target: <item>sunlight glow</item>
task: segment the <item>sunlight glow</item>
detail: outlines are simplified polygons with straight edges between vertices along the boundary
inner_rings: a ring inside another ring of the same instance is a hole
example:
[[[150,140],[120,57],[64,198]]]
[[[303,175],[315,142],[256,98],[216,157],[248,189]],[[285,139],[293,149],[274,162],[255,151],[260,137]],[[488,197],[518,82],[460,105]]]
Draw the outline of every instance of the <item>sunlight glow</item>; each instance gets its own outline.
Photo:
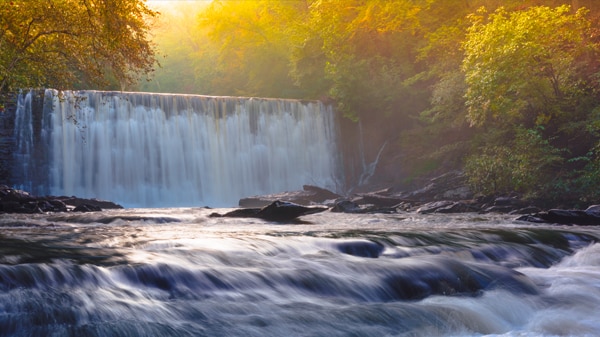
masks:
[[[213,0],[148,0],[146,1],[148,5],[148,6],[153,8],[155,9],[159,9],[176,6],[182,4],[189,4],[198,3],[204,5],[205,5],[211,2]]]

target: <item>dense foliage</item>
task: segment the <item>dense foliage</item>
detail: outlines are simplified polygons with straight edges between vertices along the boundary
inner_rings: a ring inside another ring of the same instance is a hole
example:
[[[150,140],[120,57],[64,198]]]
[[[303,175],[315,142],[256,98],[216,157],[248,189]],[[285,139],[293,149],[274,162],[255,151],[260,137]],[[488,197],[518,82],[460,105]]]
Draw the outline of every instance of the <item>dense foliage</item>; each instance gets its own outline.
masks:
[[[226,95],[263,96],[324,99],[334,102],[344,115],[383,135],[387,145],[384,155],[400,169],[396,178],[409,179],[418,175],[457,168],[465,170],[474,189],[485,195],[517,192],[527,197],[558,201],[590,201],[600,197],[597,187],[600,182],[600,33],[598,29],[599,1],[478,0],[470,1],[436,0],[319,0],[285,1],[258,0],[254,1],[214,1],[196,16],[186,34],[194,47],[187,50],[188,71],[185,75],[159,72],[157,77],[161,82],[196,83],[188,87],[176,86],[162,91]]]
[[[0,91],[31,87],[72,88],[76,87],[117,88],[124,88],[133,84],[142,76],[150,75],[155,64],[154,54],[155,50],[149,35],[150,19],[158,14],[149,9],[142,0],[1,0],[0,8]]]

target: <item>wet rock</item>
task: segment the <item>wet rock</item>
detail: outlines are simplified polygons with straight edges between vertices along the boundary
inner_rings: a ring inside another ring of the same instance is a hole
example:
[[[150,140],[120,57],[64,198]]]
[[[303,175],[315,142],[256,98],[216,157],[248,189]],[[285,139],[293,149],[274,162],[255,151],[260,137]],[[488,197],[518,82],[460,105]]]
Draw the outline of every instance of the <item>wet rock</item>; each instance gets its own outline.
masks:
[[[67,212],[70,207],[76,209],[81,206],[80,211],[85,208],[88,210],[98,210],[124,207],[111,202],[94,199],[84,199],[72,197],[34,196],[25,191],[11,188],[5,185],[0,185],[0,212],[5,213],[22,213],[29,214],[53,212]]]
[[[18,213],[31,214],[51,212],[66,212],[67,208],[65,204],[57,200],[47,200],[41,199],[37,200],[33,199],[31,200],[23,200],[19,201],[11,200],[0,200],[0,212],[7,213]]]
[[[543,223],[547,222],[543,219],[534,215],[528,214],[520,216],[519,217],[514,220],[529,222],[536,223]]]
[[[514,211],[515,211],[515,207],[510,205],[494,205],[492,206],[486,207],[481,211],[484,213],[510,213]]]
[[[346,213],[363,214],[372,214],[379,213],[388,214],[397,213],[397,207],[383,207],[379,205],[374,205],[370,204],[366,205],[361,205],[353,201],[345,199],[337,201],[331,209],[332,212]]]
[[[546,212],[542,212],[537,214],[538,217],[544,220],[549,223],[566,224],[576,225],[591,226],[600,225],[600,213],[595,211],[573,210],[551,209]]]
[[[378,207],[393,207],[407,201],[407,200],[399,196],[391,195],[383,195],[382,192],[374,192],[370,193],[357,194],[357,198],[353,199],[353,201],[359,204],[367,204],[374,205]]]
[[[561,209],[553,209],[543,212],[539,212],[534,214],[524,215],[516,219],[518,220],[539,223],[547,223],[569,225],[592,226],[596,226],[600,225],[600,212],[596,206],[591,206],[585,210]]]
[[[373,258],[377,258],[381,255],[385,248],[382,244],[370,241],[351,241],[349,242],[343,242],[336,245],[337,249],[341,252],[345,254],[361,257]]]
[[[524,215],[537,213],[541,212],[541,209],[535,206],[526,206],[528,207],[521,208],[514,210],[510,211],[509,214],[520,214]]]
[[[103,209],[96,205],[92,205],[83,203],[75,207],[72,211],[75,212],[88,212],[103,211],[101,210]]]
[[[425,187],[402,195],[404,199],[413,200],[424,201],[426,202],[440,200],[466,200],[473,197],[473,193],[468,186],[466,177],[462,171],[452,171],[442,175],[431,179]]]
[[[592,205],[588,207],[585,211],[588,212],[600,213],[600,205]]]
[[[495,198],[493,202],[494,206],[506,206],[523,207],[524,205],[523,201],[513,196],[503,196]]]
[[[89,208],[100,208],[100,210],[111,209],[123,209],[123,206],[110,201],[105,200],[101,200],[93,198],[90,199],[74,197],[74,196],[70,197],[66,197],[62,196],[63,197],[55,197],[67,205],[76,208],[79,206],[85,205]]]
[[[278,200],[284,200],[301,205],[307,206],[324,203],[329,200],[335,200],[341,197],[337,194],[326,189],[310,185],[304,185],[302,191],[294,191],[268,195],[252,196],[240,199],[239,204],[240,207],[254,208],[267,206]]]
[[[339,200],[341,201],[336,202],[334,206],[332,207],[331,212],[342,213],[363,213],[363,209],[356,203],[352,201],[348,200]]]
[[[427,203],[423,205],[417,209],[417,213],[425,214],[434,213],[454,213],[473,212],[478,210],[470,205],[464,202],[458,201],[445,200],[443,201],[438,201]]]
[[[28,192],[16,189],[13,189],[5,185],[0,185],[0,200],[7,201],[22,201],[26,200],[27,201],[35,199]]]
[[[438,201],[434,202],[426,203],[417,209],[417,213],[426,214],[431,213],[435,213],[438,209],[452,205],[454,203],[451,201]]]
[[[209,217],[247,217],[260,218],[269,221],[283,222],[293,220],[301,216],[326,211],[329,207],[320,207],[316,206],[312,207],[308,207],[290,202],[277,200],[262,208],[248,208],[238,209],[224,214],[212,213]]]

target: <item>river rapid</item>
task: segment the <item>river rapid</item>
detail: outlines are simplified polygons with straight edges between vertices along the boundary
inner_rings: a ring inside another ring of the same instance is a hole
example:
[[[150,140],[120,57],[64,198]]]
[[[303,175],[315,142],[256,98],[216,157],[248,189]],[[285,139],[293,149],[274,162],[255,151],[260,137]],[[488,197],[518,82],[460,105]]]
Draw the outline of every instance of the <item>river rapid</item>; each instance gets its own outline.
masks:
[[[425,215],[411,213],[387,215],[343,214],[327,212],[306,216],[293,224],[270,223],[259,219],[213,218],[208,214],[228,209],[182,208],[113,210],[104,212],[33,215],[0,214],[0,336],[412,336],[599,336],[600,328],[600,228],[533,224],[517,221],[512,216],[487,214]]]

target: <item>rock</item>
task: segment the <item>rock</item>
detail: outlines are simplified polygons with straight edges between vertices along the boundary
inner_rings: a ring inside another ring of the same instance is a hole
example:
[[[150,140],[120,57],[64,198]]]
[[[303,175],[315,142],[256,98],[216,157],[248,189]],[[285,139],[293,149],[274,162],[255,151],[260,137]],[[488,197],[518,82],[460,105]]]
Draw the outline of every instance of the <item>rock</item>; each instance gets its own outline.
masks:
[[[466,203],[459,201],[451,204],[445,207],[440,207],[442,208],[437,209],[436,213],[457,213],[474,212],[478,210],[478,209]]]
[[[587,214],[587,212],[600,213],[600,205],[592,205],[588,207],[585,211]]]
[[[355,241],[342,242],[335,245],[340,252],[346,254],[360,257],[373,258],[378,258],[383,252],[385,248],[382,244],[376,242],[368,241]]]
[[[589,226],[594,225],[600,225],[600,213],[593,211],[573,210],[551,209],[550,211],[538,213],[537,216],[542,219],[549,223]]]
[[[293,203],[289,202],[280,201],[276,201],[271,204],[262,208],[257,214],[257,216],[266,220],[277,221],[285,221],[289,220],[294,219],[300,216],[322,212],[328,209],[327,207],[307,207]]]
[[[50,198],[49,199],[44,201],[44,205],[43,212],[67,212],[68,210],[67,205],[61,201],[56,199]]]
[[[252,208],[263,207],[268,205],[278,200],[284,200],[301,205],[308,206],[316,204],[321,204],[328,200],[334,200],[341,197],[337,194],[326,189],[310,185],[304,185],[303,190],[299,191],[285,192],[276,194],[257,196],[253,196],[240,199],[239,204],[240,207]]]
[[[492,206],[486,207],[481,211],[484,213],[510,213],[514,211],[515,211],[515,207],[511,205],[494,205]]]
[[[466,178],[463,172],[459,171],[452,171],[432,179],[429,182],[426,186],[422,188],[403,195],[403,199],[415,200],[427,202],[434,200],[464,200],[472,198],[473,194],[467,184]]]
[[[260,218],[269,221],[283,222],[292,220],[304,215],[312,214],[322,212],[328,209],[327,207],[308,207],[290,202],[277,200],[262,208],[250,208],[238,209],[224,214],[212,213],[209,217],[247,217]]]
[[[378,207],[393,207],[407,201],[406,199],[396,196],[389,196],[378,194],[377,192],[375,193],[358,194],[358,198],[354,199],[355,202],[361,204],[370,204],[374,205]]]
[[[337,201],[333,207],[332,206],[331,212],[342,213],[364,213],[363,209],[356,203],[352,201],[344,199],[344,200]]]
[[[74,208],[72,211],[73,212],[89,212],[102,211],[102,208],[96,205],[92,205],[84,203],[82,203]]]
[[[538,213],[541,211],[538,207],[532,206],[526,206],[528,207],[521,208],[514,210],[510,211],[509,214],[520,214],[524,215]]]
[[[84,205],[95,208],[100,208],[100,210],[109,209],[123,209],[123,206],[110,201],[96,199],[94,198],[89,199],[74,197],[75,196],[70,197],[66,197],[62,196],[63,197],[56,197],[67,205],[77,208],[79,206]]]
[[[523,215],[519,217],[514,220],[523,221],[537,223],[545,223],[546,221],[534,215]]]
[[[0,185],[0,200],[7,201],[27,201],[35,199],[28,193],[28,192],[11,188],[5,185]]]
[[[364,214],[372,214],[379,213],[388,214],[397,213],[396,207],[381,207],[377,205],[360,205],[356,202],[345,199],[343,200],[337,201],[330,211],[335,212],[343,213]]]
[[[591,207],[585,210],[551,209],[545,212],[539,212],[535,214],[525,215],[516,219],[519,220],[540,223],[548,223],[568,225],[593,226],[600,225],[600,212],[598,212],[596,207]]]
[[[417,209],[417,213],[425,214],[434,213],[453,213],[472,212],[478,210],[473,207],[463,202],[457,201],[446,200],[442,201],[438,201],[427,203],[423,205]]]
[[[416,212],[419,213],[424,214],[433,213],[438,209],[443,207],[447,207],[452,204],[454,203],[450,201],[435,201],[437,202],[433,202],[427,203],[418,208]]]
[[[84,199],[72,197],[62,197],[46,196],[40,197],[31,195],[27,192],[11,188],[5,185],[0,185],[0,212],[7,213],[23,213],[28,214],[52,212],[66,212],[69,210],[68,206],[74,207],[78,211],[88,211],[115,208],[124,208],[112,202],[93,199]]]
[[[515,197],[505,196],[501,197],[494,198],[494,203],[493,201],[494,206],[513,206],[522,207],[524,206],[523,201]]]
[[[317,203],[319,203],[323,202],[327,200],[332,200],[336,199],[340,197],[340,195],[326,189],[317,186],[309,185],[303,185],[303,190],[307,192],[311,193],[311,200]]]

